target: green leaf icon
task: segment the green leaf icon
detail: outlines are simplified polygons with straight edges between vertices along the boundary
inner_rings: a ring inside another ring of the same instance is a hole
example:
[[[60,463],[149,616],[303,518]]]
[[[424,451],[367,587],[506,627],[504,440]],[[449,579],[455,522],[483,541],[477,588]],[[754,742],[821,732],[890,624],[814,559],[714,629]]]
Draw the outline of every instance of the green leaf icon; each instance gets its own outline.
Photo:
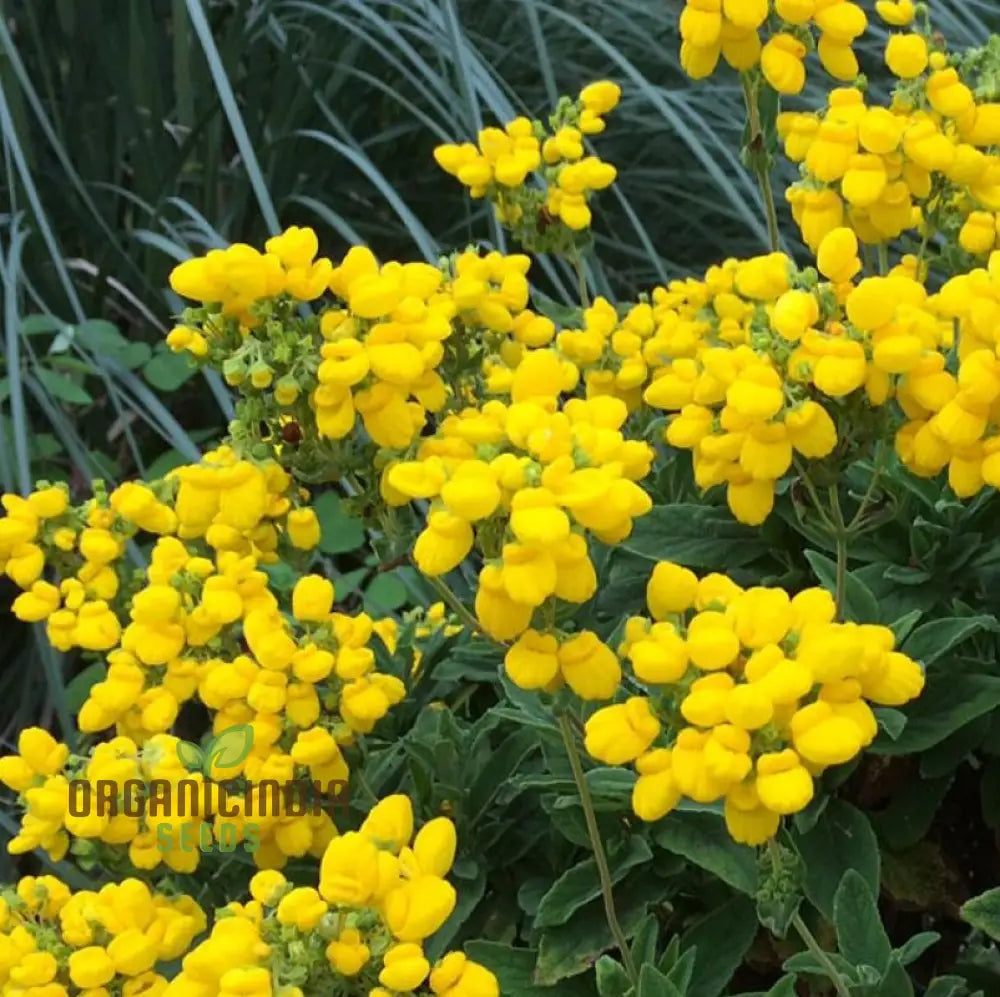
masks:
[[[209,774],[213,768],[236,768],[249,754],[253,745],[253,727],[249,724],[240,724],[225,729],[209,742],[205,752],[204,770]]]
[[[188,741],[180,740],[177,745],[176,750],[177,756],[181,763],[187,768],[193,770],[201,769],[204,762],[204,754],[202,750],[198,745]]]

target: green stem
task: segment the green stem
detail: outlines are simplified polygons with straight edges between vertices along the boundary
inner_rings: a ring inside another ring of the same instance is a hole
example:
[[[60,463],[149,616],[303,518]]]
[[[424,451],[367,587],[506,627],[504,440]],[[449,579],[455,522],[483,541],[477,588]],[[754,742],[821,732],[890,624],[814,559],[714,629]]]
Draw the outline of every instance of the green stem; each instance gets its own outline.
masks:
[[[877,252],[879,271],[880,275],[885,276],[889,270],[888,245],[884,242],[880,242],[877,248]]]
[[[748,149],[756,163],[753,170],[758,182],[764,204],[769,246],[772,252],[778,252],[780,248],[780,238],[775,200],[769,174],[764,146],[764,138],[760,120],[756,92],[748,74],[744,73],[741,77],[748,120]]]
[[[874,469],[866,491],[863,496],[858,509],[846,527],[847,532],[851,534],[857,531],[870,504],[871,500],[885,467],[887,452],[884,440],[880,440],[877,446]]]
[[[815,487],[806,470],[796,458],[794,464],[801,480],[813,504],[813,506],[821,521],[829,532],[834,533],[836,528],[828,515]]]
[[[624,966],[633,986],[638,985],[638,975],[631,951],[617,915],[614,900],[612,880],[595,812],[571,725],[565,714],[558,716],[559,727],[583,809],[587,828],[599,875],[606,919],[621,954]]]
[[[826,952],[820,945],[798,912],[796,912],[791,919],[791,923],[807,948],[815,957],[832,983],[839,997],[851,997],[849,987]]]
[[[836,553],[835,598],[839,618],[843,618],[846,605],[846,594],[848,543],[850,535],[845,524],[840,504],[837,485],[830,487],[830,506],[832,517],[833,531]]]
[[[438,593],[442,599],[462,621],[469,628],[476,633],[483,634],[482,626],[476,618],[462,602],[456,596],[444,581],[437,577],[424,576],[431,585]]]
[[[802,918],[797,911],[790,920],[792,925],[806,946],[823,968],[834,987],[839,997],[851,997],[849,989],[827,952],[823,949]],[[776,840],[772,838],[767,841],[767,850],[771,860],[772,867],[775,873],[779,873],[781,868],[781,860],[780,849]]]
[[[577,250],[574,256],[574,264],[577,276],[578,284],[578,292],[582,307],[586,309],[590,307],[590,299],[587,278],[582,256]]]

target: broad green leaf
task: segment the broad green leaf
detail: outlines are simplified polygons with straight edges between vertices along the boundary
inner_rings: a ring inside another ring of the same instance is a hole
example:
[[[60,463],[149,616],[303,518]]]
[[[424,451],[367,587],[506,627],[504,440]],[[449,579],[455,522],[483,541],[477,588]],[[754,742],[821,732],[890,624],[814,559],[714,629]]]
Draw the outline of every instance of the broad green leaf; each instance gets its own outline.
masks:
[[[44,314],[27,315],[21,319],[20,326],[21,334],[27,336],[60,332],[67,324],[53,316]]]
[[[737,894],[685,932],[681,941],[682,947],[695,950],[694,968],[689,986],[684,992],[689,997],[716,997],[724,991],[731,978],[741,964],[757,933],[757,926],[753,900]]]
[[[877,840],[868,818],[853,806],[838,799],[832,799],[822,817],[810,831],[798,837],[797,846],[804,863],[804,875],[803,888],[806,895],[828,921],[832,921],[834,914],[834,897],[846,871],[852,869],[862,876],[871,891],[878,891],[880,878],[880,858]]]
[[[382,573],[377,575],[365,589],[364,598],[366,612],[373,612],[383,615],[404,606],[410,598],[407,588],[395,573]]]
[[[229,727],[219,733],[206,748],[206,764],[214,768],[232,768],[238,766],[249,754],[253,745],[254,732],[251,724],[241,724]]]
[[[863,876],[852,868],[846,872],[835,894],[833,907],[839,952],[847,961],[855,966],[870,966],[882,973],[887,969],[893,951],[882,923],[875,895]]]
[[[67,403],[85,405],[93,403],[93,399],[87,390],[69,377],[46,368],[40,366],[35,368],[35,373],[40,383],[52,397]]]
[[[706,569],[731,569],[749,563],[768,552],[768,546],[760,532],[737,523],[726,509],[703,504],[681,503],[656,506],[646,515],[637,520],[632,533],[620,546],[633,553],[653,561],[668,560],[693,568]]]
[[[966,902],[961,909],[963,919],[995,940],[1000,942],[1000,887],[990,890]]]
[[[914,629],[902,646],[902,651],[909,656],[927,666],[942,658],[950,651],[973,635],[986,631],[996,632],[1000,627],[997,620],[994,616],[981,615],[968,617],[944,617],[927,622]]]
[[[913,985],[906,971],[898,960],[892,957],[876,992],[876,997],[914,997]]]
[[[968,997],[967,982],[964,977],[948,975],[938,977],[931,981],[924,993],[924,997]]]
[[[721,818],[712,814],[674,812],[656,825],[653,835],[655,842],[667,850],[680,855],[711,873],[742,893],[753,896],[757,889],[757,860],[754,851],[746,846],[738,844],[729,835]]]
[[[939,743],[968,722],[1000,705],[1000,677],[966,674],[932,673],[921,696],[905,708],[907,724],[895,741],[881,734],[872,747],[873,752],[888,755],[913,754],[927,749]]]
[[[552,985],[572,976],[578,979],[585,973],[587,981],[592,981],[591,968],[598,957],[613,948],[615,943],[609,927],[602,899],[595,899],[575,912],[567,923],[544,930],[541,934],[536,970],[534,979],[538,984]],[[649,869],[638,870],[615,887],[615,901],[617,914],[626,938],[632,937],[646,917],[650,905],[663,899],[664,881],[650,874]]]
[[[534,922],[536,928],[552,927],[566,923],[581,906],[600,896],[601,888],[595,860],[590,857],[562,874],[541,901]],[[652,860],[652,852],[644,839],[636,835],[629,838],[626,846],[615,851],[609,849],[608,862],[613,882],[618,882],[633,868]]]
[[[636,997],[685,997],[674,984],[652,964],[645,964],[640,969],[638,986],[636,990]]]
[[[626,971],[622,965],[609,955],[602,955],[595,965],[596,983],[599,997],[626,997],[631,987],[631,982]]]
[[[178,389],[192,377],[197,369],[185,354],[177,354],[167,351],[163,351],[154,354],[143,366],[143,374],[148,383],[159,391],[172,392]]]
[[[80,672],[67,684],[65,693],[67,709],[74,715],[78,713],[88,698],[91,688],[97,683],[103,680],[107,673],[107,669],[104,663],[99,661],[89,665]]]
[[[848,619],[861,623],[877,623],[880,619],[879,604],[869,588],[854,573],[847,571],[845,585],[846,606],[845,614]],[[805,556],[821,584],[832,593],[836,593],[836,562],[815,550],[805,550]]]
[[[535,980],[535,970],[538,953],[537,949],[517,948],[501,943],[477,940],[466,943],[464,952],[472,959],[491,970],[498,979],[501,994],[515,994],[519,997],[594,997],[596,991],[591,980],[578,978],[561,982],[551,986],[539,985]]]
[[[940,940],[941,935],[933,931],[925,931],[913,936],[893,952],[894,956],[902,966],[906,966],[917,960],[925,952]]]
[[[327,491],[318,496],[313,504],[321,529],[319,548],[323,553],[331,555],[355,550],[364,544],[365,540],[364,524],[361,520],[344,512],[340,499],[333,491]]]

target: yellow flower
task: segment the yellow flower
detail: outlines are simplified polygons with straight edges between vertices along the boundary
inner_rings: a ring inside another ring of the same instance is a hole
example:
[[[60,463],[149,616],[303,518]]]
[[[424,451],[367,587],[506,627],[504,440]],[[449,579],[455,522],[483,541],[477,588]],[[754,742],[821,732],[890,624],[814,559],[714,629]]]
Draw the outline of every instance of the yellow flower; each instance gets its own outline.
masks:
[[[585,725],[585,747],[590,755],[608,765],[620,765],[633,761],[647,751],[660,732],[660,724],[650,708],[649,700],[644,697],[630,697],[625,703],[609,706],[599,710],[588,719]]]
[[[698,580],[693,572],[671,562],[663,561],[656,564],[647,584],[646,593],[646,600],[653,618],[661,621],[668,615],[683,612],[694,605],[697,594]]]
[[[645,821],[659,820],[673,809],[680,802],[681,793],[673,774],[671,762],[672,757],[670,749],[660,748],[643,755],[636,762],[638,778],[633,788],[632,801],[632,809],[639,818]]]
[[[115,974],[115,965],[105,949],[99,946],[89,946],[70,953],[68,960],[69,977],[76,986],[85,989],[100,987],[110,982]]]
[[[795,751],[789,748],[782,751],[764,754],[757,759],[756,768],[757,773],[756,790],[760,801],[769,811],[779,815],[792,814],[804,809],[812,799],[814,792],[812,777],[800,761]]]
[[[560,645],[558,651],[558,661],[562,676],[570,687],[581,699],[589,700],[611,699],[621,680],[621,669],[615,653],[591,631],[582,631]]]
[[[379,982],[392,991],[414,991],[426,978],[430,970],[430,964],[423,954],[421,947],[414,943],[396,944],[383,955],[383,968],[379,976]]]
[[[507,651],[504,661],[506,673],[517,686],[524,689],[544,689],[550,686],[559,674],[558,642],[553,635],[540,633],[532,628],[522,633],[514,645]]]
[[[318,544],[320,539],[320,526],[314,510],[310,508],[303,508],[290,511],[286,521],[289,539],[297,549],[310,550]]]
[[[778,813],[764,806],[761,802],[754,781],[746,781],[730,789],[726,796],[724,812],[727,830],[736,842],[752,846],[763,844],[777,833],[780,817]]]
[[[331,611],[335,597],[334,586],[328,579],[317,575],[305,575],[296,582],[292,595],[292,613],[298,621],[319,623],[323,621]]]
[[[890,38],[885,51],[885,63],[893,74],[902,79],[912,79],[922,74],[928,66],[929,57],[927,43],[922,36],[915,34],[894,34]]]
[[[413,833],[413,809],[409,798],[401,793],[381,799],[371,810],[360,828],[360,833],[374,842],[381,849],[387,849],[395,853],[410,841]]]
[[[803,61],[806,54],[806,47],[791,34],[781,33],[772,37],[764,46],[761,53],[761,68],[767,82],[780,94],[793,95],[800,93],[805,85],[805,69]]]

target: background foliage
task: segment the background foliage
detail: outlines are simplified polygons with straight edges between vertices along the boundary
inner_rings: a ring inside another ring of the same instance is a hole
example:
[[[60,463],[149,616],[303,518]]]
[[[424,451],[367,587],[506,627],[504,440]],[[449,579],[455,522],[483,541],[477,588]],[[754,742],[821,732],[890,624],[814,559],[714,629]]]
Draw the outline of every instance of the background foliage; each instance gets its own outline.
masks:
[[[618,0],[323,0],[0,0],[0,130],[3,146],[0,228],[4,345],[0,367],[0,487],[18,491],[38,477],[85,481],[162,473],[220,433],[232,411],[226,390],[211,373],[196,375],[160,342],[179,303],[166,289],[166,273],[182,258],[231,241],[260,242],[280,225],[309,222],[332,257],[362,241],[383,257],[435,258],[441,246],[503,239],[489,217],[431,165],[433,145],[471,135],[485,122],[541,112],[561,93],[604,75],[622,82],[625,99],[601,145],[602,157],[626,168],[599,208],[596,286],[615,297],[764,247],[758,188],[737,160],[744,114],[736,80],[689,86],[677,63],[676,1]],[[906,652],[930,663],[929,688],[895,741],[886,735],[822,817],[815,807],[796,820],[795,843],[806,862],[805,894],[838,930],[837,904],[863,911],[878,892],[896,955],[877,932],[858,958],[915,963],[931,997],[961,992],[929,981],[944,971],[990,993],[1000,992],[1000,955],[958,919],[960,904],[1000,881],[1000,723],[998,502],[992,491],[966,506],[940,494],[938,485],[891,475],[887,524],[854,550],[848,597],[856,617],[892,625]],[[515,993],[586,994],[593,978],[580,976],[609,944],[573,785],[548,718],[513,687],[499,706],[496,651],[474,644],[428,655],[419,715],[397,717],[401,740],[388,727],[371,787],[377,795],[405,784],[429,812],[447,802],[460,821],[462,898],[454,929],[498,939],[476,945]],[[650,956],[659,926],[680,940],[654,956],[677,992],[706,997],[722,992],[740,963],[743,990],[766,985],[788,950],[755,932],[755,858],[698,811],[675,814],[650,833],[620,823],[630,773],[596,768],[589,775],[610,848],[622,919],[639,955]],[[657,482],[659,507],[614,556],[611,584],[588,610],[605,623],[639,597],[653,558],[794,587],[830,573],[829,551],[790,517],[749,532],[695,496],[683,459]],[[0,633],[0,727],[4,739],[31,722],[66,724],[97,675],[64,661],[6,614]],[[324,552],[341,593],[390,612],[419,597],[416,577],[368,540],[332,493],[321,498]],[[934,16],[954,46],[975,44],[1000,27],[1000,13],[990,0],[937,3]],[[544,292],[558,299],[570,296],[574,281],[558,264],[542,261]],[[450,712],[426,708],[458,681],[472,691]],[[998,915],[988,910],[969,919],[995,932]],[[595,977],[611,988],[615,971],[602,959]],[[882,45],[876,30],[867,43],[874,59]],[[945,937],[926,953],[928,929]],[[859,874],[837,887],[848,862]],[[13,594],[0,585],[0,614]]]

